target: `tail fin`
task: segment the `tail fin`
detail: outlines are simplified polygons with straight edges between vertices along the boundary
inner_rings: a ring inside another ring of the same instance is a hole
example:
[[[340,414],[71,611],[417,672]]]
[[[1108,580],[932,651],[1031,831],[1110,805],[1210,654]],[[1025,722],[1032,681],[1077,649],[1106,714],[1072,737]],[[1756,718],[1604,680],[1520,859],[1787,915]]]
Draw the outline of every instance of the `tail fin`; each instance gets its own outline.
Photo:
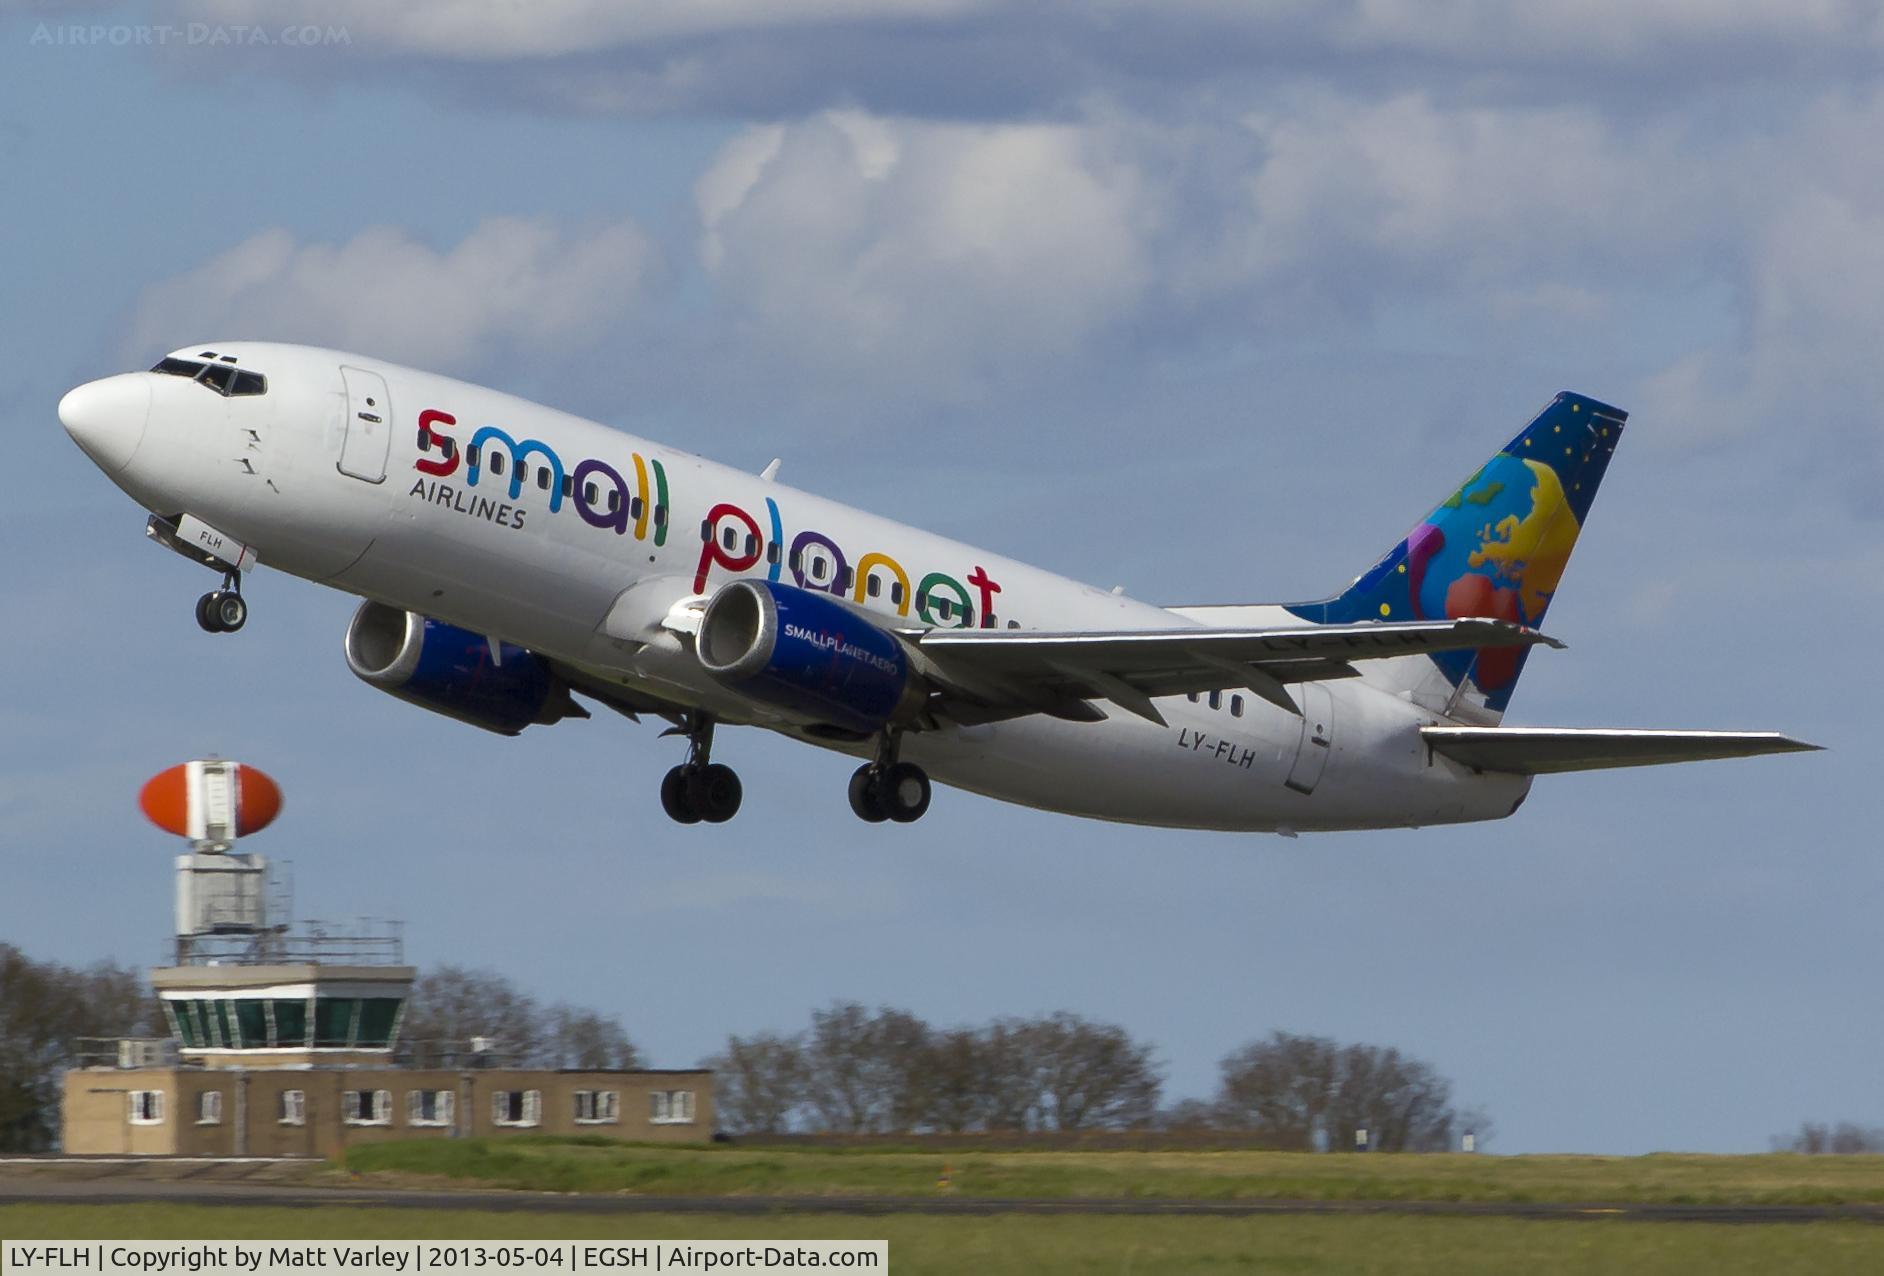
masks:
[[[1487,617],[1540,627],[1627,418],[1625,412],[1579,394],[1562,392],[1508,444],[1342,594],[1322,602],[1290,605],[1289,611],[1313,623]],[[1432,709],[1456,715],[1463,704],[1477,709],[1466,716],[1497,721],[1507,704],[1529,651],[1528,647],[1437,653],[1427,658],[1443,677],[1441,686],[1422,675],[1406,688]]]

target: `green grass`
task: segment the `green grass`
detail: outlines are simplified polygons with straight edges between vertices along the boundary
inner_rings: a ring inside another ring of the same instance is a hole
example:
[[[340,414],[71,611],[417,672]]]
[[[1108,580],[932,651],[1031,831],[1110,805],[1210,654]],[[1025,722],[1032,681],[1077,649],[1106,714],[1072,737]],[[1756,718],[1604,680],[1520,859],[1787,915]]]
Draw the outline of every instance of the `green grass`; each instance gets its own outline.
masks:
[[[430,1140],[363,1145],[347,1152],[344,1169],[374,1180],[450,1180],[472,1185],[546,1191],[623,1192],[651,1195],[826,1195],[933,1196],[945,1190],[968,1197],[1358,1200],[1385,1201],[1674,1203],[1678,1204],[1884,1204],[1884,1157],[1716,1156],[1668,1154],[1639,1157],[1408,1155],[1320,1155],[1275,1152],[951,1151],[626,1144],[606,1139],[533,1137],[486,1140]],[[949,1187],[938,1186],[946,1169]]]
[[[0,1238],[377,1239],[476,1238],[789,1239],[888,1238],[892,1271],[900,1276],[972,1272],[998,1276],[1028,1273],[1512,1273],[1759,1273],[1763,1276],[1884,1269],[1884,1226],[1836,1223],[1761,1225],[1533,1221],[1385,1216],[1236,1218],[1094,1217],[1000,1215],[983,1218],[783,1214],[756,1218],[674,1214],[592,1215],[329,1207],[213,1207],[161,1204],[0,1206]]]

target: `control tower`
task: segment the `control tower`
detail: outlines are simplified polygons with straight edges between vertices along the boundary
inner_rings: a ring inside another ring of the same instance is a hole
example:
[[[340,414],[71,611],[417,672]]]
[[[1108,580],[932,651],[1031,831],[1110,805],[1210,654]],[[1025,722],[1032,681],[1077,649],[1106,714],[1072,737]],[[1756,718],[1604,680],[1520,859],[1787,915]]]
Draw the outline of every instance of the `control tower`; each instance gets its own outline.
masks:
[[[526,1066],[492,1041],[400,1043],[416,972],[405,963],[400,923],[366,920],[343,927],[295,919],[286,868],[235,846],[271,823],[281,808],[281,791],[265,773],[242,763],[210,758],[174,766],[146,783],[139,803],[152,822],[188,842],[175,859],[175,924],[170,963],[149,972],[171,1034],[165,1039],[104,1039],[75,1045],[79,1062],[62,1078],[61,1147],[72,1154],[326,1157],[357,1143],[387,1139],[497,1137],[535,1133],[596,1135],[640,1141],[697,1142],[713,1131],[712,1076],[704,1070]]]
[[[264,772],[237,762],[208,758],[162,771],[145,785],[139,803],[152,823],[188,839],[188,849],[176,857],[174,964],[150,971],[180,1058],[206,1066],[258,1067],[386,1063],[391,1057],[416,971],[405,964],[399,923],[363,921],[344,928],[313,921],[294,924],[291,879],[260,854],[235,851],[237,840],[265,828],[281,810],[281,790]]]

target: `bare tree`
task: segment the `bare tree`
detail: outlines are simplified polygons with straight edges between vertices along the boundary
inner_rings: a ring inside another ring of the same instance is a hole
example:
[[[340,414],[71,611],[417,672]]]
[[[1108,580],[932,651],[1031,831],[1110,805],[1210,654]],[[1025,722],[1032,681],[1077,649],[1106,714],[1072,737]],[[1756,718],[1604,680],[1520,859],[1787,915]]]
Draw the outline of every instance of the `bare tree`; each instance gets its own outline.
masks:
[[[83,969],[33,961],[11,945],[0,944],[0,1151],[37,1151],[51,1146],[57,1138],[61,1075],[72,1062],[76,1038],[157,1035],[163,1031],[161,1009],[136,972],[106,962]]]
[[[1224,1126],[1254,1131],[1282,1148],[1314,1149],[1324,1131],[1337,1082],[1339,1047],[1330,1039],[1276,1031],[1265,1041],[1252,1042],[1227,1055],[1220,1064],[1222,1078],[1217,1101],[1219,1120]]]
[[[923,1125],[946,1133],[962,1133],[976,1128],[988,1120],[992,1076],[986,1034],[971,1028],[958,1027],[933,1034],[925,1061],[927,1106]]]
[[[1037,1127],[1042,1100],[1039,1072],[1037,1065],[1039,1028],[1037,1022],[1007,1018],[997,1020],[978,1033],[981,1061],[981,1081],[983,1088],[982,1125],[989,1130],[1018,1132]]]
[[[1451,1084],[1430,1065],[1391,1048],[1366,1045],[1342,1046],[1327,1038],[1296,1035],[1278,1031],[1265,1040],[1249,1043],[1222,1060],[1222,1080],[1217,1101],[1219,1120],[1225,1125],[1257,1132],[1285,1148],[1351,1150],[1355,1131],[1366,1130],[1371,1148],[1392,1151],[1449,1149],[1458,1117],[1451,1104]],[[1489,1126],[1482,1112],[1474,1119]]]
[[[715,1073],[715,1110],[723,1127],[734,1132],[773,1134],[789,1130],[794,1114],[804,1102],[807,1074],[802,1037],[763,1033],[745,1038],[729,1035],[725,1050],[701,1062]]]
[[[631,1069],[641,1066],[640,1054],[617,1019],[559,1003],[545,1013],[545,1039],[537,1061],[540,1066],[577,1069]]]
[[[873,1015],[857,1002],[839,1002],[814,1013],[804,1047],[806,1097],[819,1129],[843,1133],[858,1133],[913,1129],[924,1120],[930,1029],[922,1020],[904,1011],[883,1007]]]
[[[1095,1023],[1062,1011],[1038,1023],[1034,1038],[1041,1081],[1042,1106],[1047,1122],[1057,1130],[1134,1127],[1148,1124],[1156,1109],[1161,1083],[1150,1045],[1136,1042],[1119,1026]]]
[[[1774,1150],[1816,1155],[1829,1154],[1869,1154],[1884,1153],[1884,1129],[1860,1126],[1850,1122],[1838,1122],[1836,1126],[1807,1122],[1793,1136],[1778,1136],[1772,1140]]]

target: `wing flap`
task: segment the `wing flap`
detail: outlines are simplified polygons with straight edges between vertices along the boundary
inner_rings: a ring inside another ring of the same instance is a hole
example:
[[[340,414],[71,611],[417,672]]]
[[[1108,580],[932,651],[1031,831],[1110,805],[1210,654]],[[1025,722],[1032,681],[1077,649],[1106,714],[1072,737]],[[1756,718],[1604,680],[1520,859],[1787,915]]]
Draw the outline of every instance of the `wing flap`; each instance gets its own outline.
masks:
[[[1532,775],[1663,764],[1816,750],[1821,747],[1774,732],[1432,726],[1421,729],[1422,736],[1435,751],[1476,770]]]
[[[903,630],[927,666],[926,671],[965,705],[948,715],[959,721],[1041,712],[1086,719],[1076,707],[1102,699],[1154,722],[1162,718],[1148,701],[1153,697],[1244,688],[1291,712],[1296,711],[1285,683],[1355,676],[1354,662],[1449,650],[1561,643],[1518,625],[1486,618],[1430,622],[1393,622],[1226,629],[1191,627],[1140,631],[1052,632],[1017,630]]]

